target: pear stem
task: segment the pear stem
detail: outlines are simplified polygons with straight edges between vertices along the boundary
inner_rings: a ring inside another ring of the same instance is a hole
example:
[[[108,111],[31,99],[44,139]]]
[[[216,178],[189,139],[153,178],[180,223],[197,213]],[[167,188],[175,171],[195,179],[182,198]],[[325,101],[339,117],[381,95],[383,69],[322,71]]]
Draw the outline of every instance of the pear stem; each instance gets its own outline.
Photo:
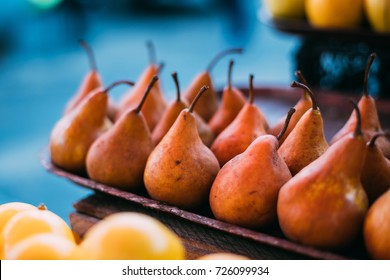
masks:
[[[113,88],[117,86],[117,85],[126,84],[130,86],[134,86],[135,84],[134,82],[126,80],[118,80],[120,81],[116,81],[111,84],[103,90],[103,91],[107,93],[108,92]]]
[[[301,88],[308,92],[312,102],[312,109],[314,110],[318,110],[319,112],[319,107],[318,107],[316,99],[313,92],[311,91],[309,87],[299,82],[295,81],[294,80],[291,84],[291,87],[296,88]]]
[[[196,104],[199,99],[203,94],[203,93],[209,89],[209,86],[205,85],[204,84],[192,102],[188,110],[191,114],[192,113]]]
[[[95,58],[94,53],[90,45],[85,41],[81,39],[79,41],[80,46],[83,47],[88,57],[89,62],[91,70],[96,71],[97,71],[96,59]]]
[[[180,102],[181,100],[181,96],[179,83],[178,79],[177,72],[174,72],[170,75],[173,77],[176,88],[177,95],[176,102]]]
[[[357,120],[356,126],[354,132],[354,137],[360,136],[364,133],[362,133],[361,120],[361,115],[360,110],[358,106],[355,101],[351,100],[350,102],[352,103],[356,112]]]
[[[211,72],[211,71],[219,60],[225,56],[229,54],[236,53],[241,53],[243,52],[243,48],[231,48],[233,49],[228,49],[220,52],[212,59],[206,69],[206,72]]]
[[[367,146],[371,148],[374,148],[375,146],[375,142],[377,138],[382,136],[384,137],[388,137],[390,136],[390,132],[388,131],[384,131],[386,132],[381,132],[374,134],[370,141],[368,142]]]
[[[146,99],[150,92],[152,88],[159,78],[156,75],[152,77],[151,81],[150,81],[148,86],[147,89],[146,89],[142,99],[141,100],[141,101],[135,110],[135,114],[136,112],[137,114],[141,111],[142,107],[146,100]]]
[[[146,43],[148,49],[149,61],[150,64],[156,64],[156,53],[154,43],[150,40],[149,39]]]
[[[252,104],[253,104],[254,100],[254,96],[253,83],[254,76],[255,75],[251,74],[249,76],[249,103]]]
[[[232,69],[234,64],[234,60],[230,60],[229,64],[228,73],[228,88],[230,92],[232,88]]]
[[[294,108],[290,108],[290,110],[289,110],[283,127],[279,134],[276,137],[279,142],[281,138],[282,138],[284,134],[287,130],[288,126],[292,116],[296,111],[296,109]]]
[[[367,63],[365,71],[364,80],[364,86],[363,95],[367,97],[368,95],[369,97],[368,88],[368,78],[371,67],[376,57],[376,53],[372,53],[369,57]]]
[[[307,86],[308,86],[307,80],[306,80],[304,76],[300,70],[297,70],[295,73],[295,75],[300,81],[302,83]]]

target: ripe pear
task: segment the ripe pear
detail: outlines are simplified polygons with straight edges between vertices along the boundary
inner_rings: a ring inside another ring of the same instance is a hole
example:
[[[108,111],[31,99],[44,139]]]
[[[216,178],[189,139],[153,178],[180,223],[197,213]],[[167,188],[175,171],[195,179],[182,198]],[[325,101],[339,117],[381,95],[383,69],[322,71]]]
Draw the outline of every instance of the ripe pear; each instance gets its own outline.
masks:
[[[227,49],[217,54],[211,61],[205,71],[198,74],[191,82],[184,94],[185,99],[189,102],[192,102],[195,98],[198,92],[198,89],[204,85],[208,85],[209,89],[202,98],[199,103],[195,110],[207,123],[218,109],[218,98],[214,90],[212,79],[210,74],[212,69],[219,60],[225,56],[232,53],[241,53],[243,49]]]
[[[173,71],[172,76],[176,85],[177,95],[176,100],[171,103],[168,106],[152,133],[153,142],[157,145],[168,131],[175,121],[182,110],[188,107],[186,102],[181,99],[180,88],[177,73]],[[200,116],[195,113],[193,113],[196,119],[198,131],[199,135],[203,142],[206,146],[210,146],[214,139],[214,135],[210,128]]]
[[[278,139],[272,135],[263,135],[254,140],[245,151],[232,159],[223,166],[217,176],[211,188],[209,200],[211,209],[216,219],[248,228],[259,229],[269,225],[275,221],[277,217],[276,212],[277,199],[280,188],[292,177],[287,165],[279,155],[277,151],[279,146]],[[295,109],[291,109],[285,123],[286,128]]]
[[[67,104],[65,110],[65,114],[72,110],[87,96],[94,90],[98,88],[103,87],[103,84],[101,76],[98,71],[94,54],[92,48],[84,40],[80,40],[80,44],[85,50],[87,54],[89,61],[91,70],[87,73],[77,91]],[[116,105],[109,99],[107,115],[110,121],[114,120],[116,112]]]
[[[68,171],[80,174],[85,172],[85,161],[87,153],[92,143],[103,133],[111,127],[111,123],[107,122],[108,91],[117,85],[122,84],[134,85],[134,82],[124,81],[118,81],[105,88],[100,88],[96,89],[85,98],[81,102],[76,108],[63,116],[55,125],[51,133],[50,140],[50,149],[51,161],[56,165]]]
[[[231,124],[224,129],[217,137],[211,147],[211,149],[218,159],[221,166],[237,155],[245,151],[248,146],[259,136],[266,134],[266,130],[264,126],[264,115],[254,103],[253,84],[253,75],[250,75],[249,83],[250,83],[249,99]]]
[[[362,127],[366,141],[369,142],[373,135],[379,132],[383,132],[379,118],[374,98],[368,94],[368,77],[371,66],[377,54],[372,53],[368,60],[364,78],[364,88],[363,95],[359,101],[358,105],[361,112],[362,118]],[[332,145],[351,132],[355,126],[357,121],[355,112],[353,112],[350,117],[346,123],[333,137],[330,142],[330,145]],[[385,156],[390,160],[390,142],[385,138],[381,138],[376,141],[376,145],[380,148]]]
[[[279,142],[281,146],[285,140],[294,128],[304,113],[312,107],[312,104],[311,99],[309,93],[305,90],[302,96],[299,100],[294,107],[296,110],[289,123],[287,130],[283,135]],[[286,117],[283,117],[272,126],[268,131],[268,133],[272,135],[277,136],[281,129],[283,128]],[[301,83],[305,84],[306,86],[308,85],[306,80],[302,74],[301,71],[296,71],[295,74],[297,76]]]
[[[374,259],[383,259],[390,260],[390,216],[390,190],[388,190],[377,199],[374,203],[369,209],[365,218],[363,230],[363,234],[366,248],[370,256]]]
[[[222,99],[221,103],[219,107],[208,123],[208,124],[215,135],[217,135],[223,131],[234,119],[245,104],[245,99],[243,93],[237,88],[232,86],[232,70],[234,62],[232,59],[229,64],[228,79],[228,85],[224,89],[222,93]]]
[[[182,110],[172,127],[155,148],[149,157],[145,168],[144,177],[144,184],[149,195],[154,199],[185,209],[197,209],[207,204],[210,188],[220,168],[217,159],[208,147],[204,145],[198,134],[196,120],[193,114],[194,107],[197,101],[200,97],[209,87],[203,86],[189,108]]]
[[[294,81],[291,86],[294,87],[299,87],[308,92],[312,101],[312,108],[305,112],[303,116],[299,120],[295,127],[288,136],[280,147],[278,151],[280,155],[286,163],[290,170],[293,176],[299,172],[303,168],[322,155],[327,150],[328,146],[325,136],[322,116],[313,93],[308,87],[303,84]]]
[[[390,188],[390,160],[384,157],[382,151],[377,147],[376,142],[378,137],[382,137],[388,135],[385,133],[378,133],[373,136],[373,138],[368,142],[367,147],[366,158],[364,164],[361,177],[362,184],[367,194],[370,203],[372,203],[380,196]]]
[[[277,206],[277,211],[280,227],[287,238],[305,245],[328,249],[334,249],[344,247],[353,241],[360,234],[368,205],[368,200],[360,180],[360,176],[364,162],[366,151],[366,142],[362,134],[359,108],[354,104],[358,119],[355,131],[333,145],[321,156],[303,169],[284,185],[280,189]]]
[[[130,91],[126,93],[120,101],[118,107],[117,113],[115,119],[118,120],[120,116],[126,112],[130,109],[135,109],[138,105],[142,99],[146,89],[149,83],[153,76],[158,75],[163,65],[164,64],[156,65],[154,59],[154,49],[153,45],[149,42],[148,46],[151,60],[149,65],[144,71],[138,79],[135,86]],[[151,131],[153,131],[158,122],[161,118],[167,106],[167,103],[162,93],[161,87],[158,80],[154,85],[150,93],[148,98],[142,108],[142,113],[144,116]]]
[[[158,80],[158,76],[154,76],[145,92],[144,96],[137,108],[129,110],[121,116],[111,129],[101,136],[93,143],[88,152],[86,160],[87,173],[92,180],[128,191],[137,191],[143,186],[143,175],[147,159],[154,147],[149,128],[141,112],[144,103],[154,83]]]

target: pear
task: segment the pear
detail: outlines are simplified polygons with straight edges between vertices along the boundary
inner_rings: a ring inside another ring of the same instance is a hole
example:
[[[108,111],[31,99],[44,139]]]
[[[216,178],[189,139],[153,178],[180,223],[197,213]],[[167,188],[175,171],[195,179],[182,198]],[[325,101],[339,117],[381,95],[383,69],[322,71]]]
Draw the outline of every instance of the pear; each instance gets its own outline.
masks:
[[[118,120],[120,116],[126,112],[130,109],[136,108],[142,99],[146,89],[149,83],[153,76],[158,75],[161,71],[163,64],[158,65],[157,66],[155,62],[154,47],[152,43],[148,42],[147,47],[148,45],[150,59],[150,63],[138,79],[134,88],[130,91],[126,93],[120,101],[118,107],[117,113],[115,119]],[[153,131],[158,122],[161,118],[167,106],[167,103],[162,93],[161,87],[159,81],[154,84],[148,98],[142,108],[142,113],[144,116],[151,131]]]
[[[383,131],[381,125],[378,114],[374,98],[368,94],[368,77],[371,66],[376,57],[376,53],[372,53],[368,60],[364,78],[364,86],[363,95],[359,101],[358,105],[361,112],[362,118],[362,128],[367,141],[369,141],[372,137],[375,134]],[[356,124],[357,119],[354,111],[348,120],[345,124],[333,137],[330,142],[331,146],[332,145],[339,140],[352,131]],[[377,145],[382,151],[385,156],[390,160],[390,143],[386,138],[381,138],[377,140]]]
[[[85,161],[87,153],[92,143],[103,133],[108,130],[111,126],[107,121],[108,92],[114,87],[120,84],[134,85],[134,82],[124,81],[118,81],[105,88],[100,88],[96,89],[83,99],[80,104],[71,111],[63,116],[55,125],[51,133],[50,140],[50,149],[51,161],[56,165],[68,171],[80,174],[85,172]]]
[[[153,131],[152,136],[153,142],[157,145],[168,131],[175,121],[182,110],[188,107],[186,102],[181,99],[180,88],[177,73],[173,71],[172,76],[176,85],[177,95],[176,100],[169,104],[163,115]],[[193,113],[196,119],[198,131],[199,135],[203,142],[206,146],[210,146],[214,139],[214,134],[211,129],[200,116],[195,113]]]
[[[87,172],[90,178],[95,181],[128,191],[137,191],[143,186],[143,175],[147,159],[154,147],[149,128],[141,112],[143,106],[150,91],[154,84],[158,80],[158,76],[154,76],[145,92],[144,96],[137,108],[128,111],[121,116],[111,129],[102,135],[93,143],[88,152],[86,162]]]
[[[205,71],[198,74],[191,82],[184,94],[185,99],[189,102],[192,102],[195,98],[198,92],[198,89],[204,85],[208,85],[209,89],[205,94],[205,96],[200,100],[198,105],[195,110],[207,123],[218,109],[218,98],[214,90],[212,80],[210,73],[213,68],[218,61],[225,56],[232,53],[242,53],[241,47],[236,49],[228,49],[221,52],[216,55],[211,61]]]
[[[243,93],[237,88],[232,86],[232,70],[234,62],[232,59],[229,64],[228,77],[228,85],[224,89],[222,93],[222,101],[219,107],[208,123],[208,124],[215,135],[217,135],[223,131],[234,119],[245,104],[245,99]]]
[[[65,109],[65,114],[72,110],[90,93],[94,90],[98,88],[103,87],[103,83],[100,75],[97,68],[96,61],[93,51],[91,47],[88,43],[83,40],[80,40],[79,43],[85,50],[89,60],[91,70],[87,74],[84,78],[79,88],[75,94],[68,102]],[[107,115],[110,121],[114,120],[115,115],[117,109],[115,104],[109,99]]]
[[[306,111],[302,117],[299,120],[295,127],[288,136],[280,147],[278,151],[280,155],[284,160],[288,166],[293,176],[299,172],[303,168],[322,155],[328,149],[328,144],[325,138],[322,116],[313,92],[305,85],[294,81],[291,85],[293,87],[299,87],[308,92],[311,98],[312,108]]]
[[[287,137],[289,135],[305,112],[311,108],[312,104],[310,96],[308,92],[306,91],[305,90],[302,96],[299,100],[294,107],[296,110],[290,121],[287,131],[284,134],[282,138],[279,142],[281,146]],[[269,134],[277,136],[280,131],[284,125],[285,119],[287,117],[283,117],[273,125],[268,131]],[[295,72],[295,74],[300,81],[302,83],[306,85],[307,87],[307,82],[302,73],[299,70]]]
[[[266,135],[260,136],[252,142],[246,150],[232,159],[223,166],[219,172],[212,186],[209,199],[211,209],[216,219],[248,228],[259,229],[269,225],[275,221],[277,217],[276,212],[277,199],[280,188],[292,177],[287,165],[279,155],[277,151],[279,146],[278,139],[283,135],[283,131],[278,138],[272,135]],[[285,124],[286,129],[295,109],[292,108],[289,112]]]
[[[381,150],[377,147],[376,142],[379,137],[386,136],[390,134],[381,132],[374,135],[367,145],[366,159],[365,160],[361,177],[362,184],[366,192],[370,203],[372,203],[380,196],[390,188],[390,160],[385,158]]]
[[[189,108],[182,110],[172,127],[155,148],[150,155],[147,161],[144,174],[144,183],[147,191],[151,198],[185,209],[197,209],[207,204],[210,188],[220,168],[217,159],[208,147],[204,145],[198,134],[196,120],[193,114],[195,104],[201,96],[209,87],[203,86]]]
[[[369,209],[365,218],[363,230],[363,234],[366,248],[370,256],[374,259],[383,259],[390,260],[390,222],[390,190],[388,190],[377,199],[374,203]]]
[[[211,147],[211,149],[218,159],[221,166],[237,155],[245,151],[248,146],[259,136],[266,134],[266,130],[264,126],[264,115],[254,103],[253,84],[253,75],[250,75],[249,82],[249,99],[236,117],[216,138]]]
[[[356,104],[354,104],[358,119],[355,131],[333,145],[321,156],[304,168],[290,180],[280,189],[277,206],[277,211],[280,227],[287,238],[305,245],[328,249],[334,249],[344,247],[353,241],[360,233],[368,205],[367,197],[360,181],[360,177],[366,153],[366,143],[361,130],[360,112]]]

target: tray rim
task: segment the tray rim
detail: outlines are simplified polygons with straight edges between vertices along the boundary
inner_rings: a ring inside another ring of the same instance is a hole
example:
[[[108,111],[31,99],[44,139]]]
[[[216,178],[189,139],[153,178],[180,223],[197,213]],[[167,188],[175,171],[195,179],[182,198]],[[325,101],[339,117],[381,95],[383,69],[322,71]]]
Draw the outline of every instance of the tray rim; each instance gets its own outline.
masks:
[[[243,238],[245,238],[259,243],[305,256],[309,258],[328,260],[347,260],[351,258],[332,252],[296,243],[287,239],[274,236],[261,232],[234,225],[195,213],[191,212],[139,195],[126,191],[118,189],[66,171],[54,165],[49,158],[49,150],[46,146],[40,153],[39,157],[41,165],[49,172],[59,177],[67,179],[80,186],[91,190],[100,192],[138,204],[145,208],[169,214],[185,220]]]

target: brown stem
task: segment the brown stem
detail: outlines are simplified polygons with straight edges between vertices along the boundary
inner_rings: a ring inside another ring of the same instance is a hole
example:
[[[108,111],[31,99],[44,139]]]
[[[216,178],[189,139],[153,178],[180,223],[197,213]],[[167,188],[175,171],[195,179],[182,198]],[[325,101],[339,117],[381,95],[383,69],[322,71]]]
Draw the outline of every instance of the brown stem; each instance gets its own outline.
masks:
[[[149,63],[152,64],[156,64],[156,53],[154,43],[150,40],[149,39],[146,43],[148,49]]]
[[[253,104],[254,100],[254,96],[253,83],[254,76],[255,75],[251,74],[249,76],[249,103],[252,104]]]
[[[371,67],[376,57],[376,53],[372,53],[369,57],[367,63],[365,71],[364,80],[364,86],[363,95],[365,96],[369,96],[368,89],[368,78]]]
[[[292,116],[296,111],[296,109],[294,108],[290,108],[290,110],[288,112],[284,125],[282,129],[276,138],[279,142],[281,138],[282,138],[284,134],[287,130],[288,126]]]
[[[179,83],[178,79],[177,72],[174,72],[170,75],[173,77],[176,88],[177,96],[176,102],[181,102],[181,96]]]
[[[382,132],[379,132],[373,135],[373,136],[369,142],[368,142],[367,146],[371,148],[375,147],[375,142],[377,138],[382,136],[385,137],[389,137],[390,135],[390,131],[386,131]]]
[[[210,86],[204,85],[200,90],[192,102],[188,110],[191,114],[192,113],[196,104],[198,100],[203,94],[203,93],[209,89],[209,87]]]
[[[295,81],[294,80],[291,84],[291,87],[296,88],[301,88],[305,90],[309,93],[312,103],[312,109],[315,110],[319,110],[316,99],[313,93],[308,86],[305,85],[299,82]]]
[[[356,112],[357,120],[356,126],[354,132],[354,137],[360,136],[364,133],[362,133],[361,120],[361,115],[360,110],[356,102],[352,100],[349,101],[353,104],[353,105]]]
[[[297,70],[295,73],[295,75],[300,81],[302,83],[307,86],[308,86],[307,80],[306,80],[304,76],[300,70]]]
[[[120,80],[113,82],[113,83],[106,87],[103,91],[107,93],[108,92],[113,88],[117,86],[117,85],[126,84],[130,86],[134,86],[135,84],[134,82],[126,80]]]
[[[234,60],[230,60],[229,64],[228,73],[228,88],[230,92],[232,88],[232,69],[234,64]]]
[[[85,41],[81,39],[79,41],[80,46],[83,47],[88,57],[88,62],[89,60],[90,67],[92,71],[97,71],[96,59],[95,58],[94,53],[90,45]]]
[[[147,89],[146,89],[142,99],[141,100],[141,101],[135,110],[135,111],[137,114],[141,111],[143,104],[144,104],[147,97],[152,88],[159,78],[156,75],[152,77],[151,81],[150,81],[148,86]]]
[[[243,49],[241,48],[231,48],[233,49],[228,49],[220,52],[212,59],[206,69],[206,72],[211,72],[215,65],[220,59],[229,54],[236,53],[242,53],[243,51]]]

